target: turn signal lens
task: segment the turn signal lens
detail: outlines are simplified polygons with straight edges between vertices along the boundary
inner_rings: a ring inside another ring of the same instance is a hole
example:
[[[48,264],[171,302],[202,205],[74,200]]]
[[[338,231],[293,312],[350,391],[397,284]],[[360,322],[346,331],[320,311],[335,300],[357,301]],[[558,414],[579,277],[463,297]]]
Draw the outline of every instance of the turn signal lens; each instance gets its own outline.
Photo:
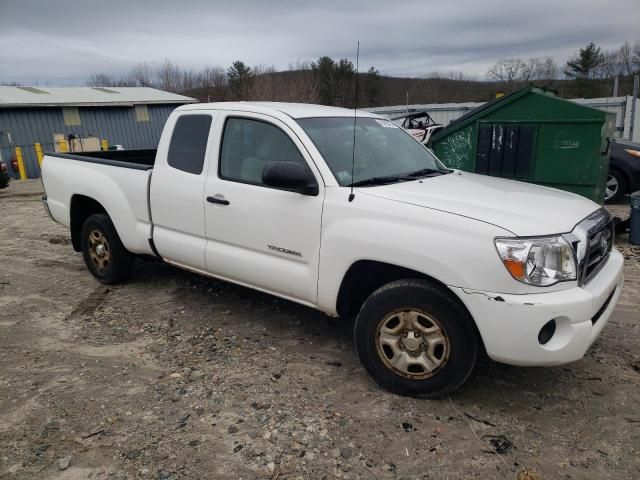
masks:
[[[564,281],[576,280],[576,267],[573,250],[567,241],[561,236],[546,237],[519,239],[521,238],[496,238],[495,244],[504,265],[514,279],[524,283],[539,286],[548,286]]]
[[[525,272],[525,265],[519,261],[514,260],[510,259],[504,259],[503,262],[507,269],[515,278],[519,279],[524,278]]]
[[[640,158],[640,152],[639,150],[625,149],[626,152],[631,155],[637,158]]]

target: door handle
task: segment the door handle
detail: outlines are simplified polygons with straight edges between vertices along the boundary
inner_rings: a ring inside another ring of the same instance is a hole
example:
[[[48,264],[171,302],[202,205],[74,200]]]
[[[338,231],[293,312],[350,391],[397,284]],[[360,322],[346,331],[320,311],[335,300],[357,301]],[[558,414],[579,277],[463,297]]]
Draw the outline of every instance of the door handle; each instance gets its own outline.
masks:
[[[215,195],[217,196],[209,196],[205,199],[210,203],[212,203],[221,205],[225,205],[225,206],[230,204],[230,202],[220,195]]]

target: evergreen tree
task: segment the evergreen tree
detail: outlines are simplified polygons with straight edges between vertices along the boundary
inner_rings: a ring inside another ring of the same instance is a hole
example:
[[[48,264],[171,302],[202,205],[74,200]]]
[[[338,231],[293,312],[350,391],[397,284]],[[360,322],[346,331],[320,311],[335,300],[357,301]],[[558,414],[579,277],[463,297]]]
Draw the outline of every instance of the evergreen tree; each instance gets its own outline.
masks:
[[[353,108],[355,101],[355,68],[353,62],[347,59],[340,59],[336,65],[336,69],[335,73],[336,79],[336,97],[333,103],[336,105],[349,108]]]
[[[318,89],[318,98],[320,104],[329,105],[333,105],[336,94],[336,65],[332,58],[326,56],[318,58],[318,61],[312,64],[312,70],[316,78]]]
[[[364,106],[377,106],[379,102],[381,77],[378,71],[372,66],[364,75],[364,84],[362,89],[365,97],[362,100]]]
[[[597,47],[592,41],[584,48],[580,50],[578,55],[567,62],[567,70],[565,70],[565,74],[570,77],[578,79],[588,79],[593,78],[597,71],[599,66],[604,62],[604,56],[600,47]]]
[[[242,61],[236,61],[228,68],[227,73],[228,84],[233,96],[237,100],[243,100],[247,99],[249,90],[254,76],[253,70]]]

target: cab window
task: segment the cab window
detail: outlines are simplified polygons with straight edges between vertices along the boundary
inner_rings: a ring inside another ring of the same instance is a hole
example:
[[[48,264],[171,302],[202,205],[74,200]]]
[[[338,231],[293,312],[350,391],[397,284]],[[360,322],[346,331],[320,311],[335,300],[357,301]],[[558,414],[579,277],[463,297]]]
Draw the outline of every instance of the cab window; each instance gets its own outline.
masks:
[[[308,168],[306,162],[293,142],[281,129],[269,123],[253,119],[231,117],[226,120],[221,147],[219,173],[221,178],[238,182],[262,185],[262,171],[269,161],[282,161],[299,163]]]
[[[168,164],[172,167],[185,172],[197,175],[202,173],[208,139],[212,118],[210,115],[184,115],[179,117],[174,127],[170,143],[168,154]]]

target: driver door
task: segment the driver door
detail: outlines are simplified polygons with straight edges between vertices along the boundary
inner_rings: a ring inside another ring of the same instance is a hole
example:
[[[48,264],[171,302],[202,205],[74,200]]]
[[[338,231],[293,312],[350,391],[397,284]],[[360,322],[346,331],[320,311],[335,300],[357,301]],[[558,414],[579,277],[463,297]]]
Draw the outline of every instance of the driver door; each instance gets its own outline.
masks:
[[[283,122],[265,115],[243,113],[224,113],[219,123],[221,143],[217,149],[219,156],[216,168],[210,168],[205,187],[206,269],[210,274],[314,306],[317,299],[317,280],[320,246],[321,218],[324,195],[324,186],[320,175],[301,142]],[[287,161],[301,163],[313,174],[319,187],[319,195],[311,196],[266,186],[262,182],[262,170],[269,161]]]

